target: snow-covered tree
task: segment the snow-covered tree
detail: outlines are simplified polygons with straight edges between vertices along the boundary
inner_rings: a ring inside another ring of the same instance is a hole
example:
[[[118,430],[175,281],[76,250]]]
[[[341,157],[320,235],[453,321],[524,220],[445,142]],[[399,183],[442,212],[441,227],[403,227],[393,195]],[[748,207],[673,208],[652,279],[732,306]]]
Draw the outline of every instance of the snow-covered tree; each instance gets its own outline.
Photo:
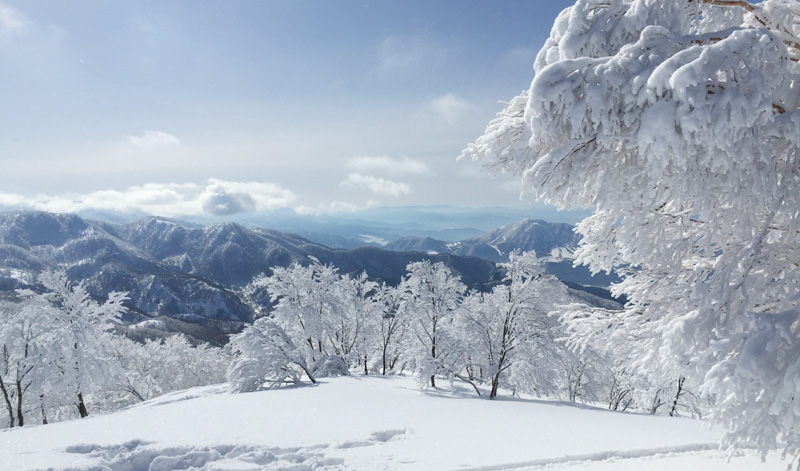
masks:
[[[364,274],[354,277],[339,274],[338,269],[330,265],[324,265],[311,256],[311,263],[307,266],[296,263],[287,268],[274,267],[272,276],[263,276],[256,278],[244,292],[249,293],[265,289],[276,308],[231,340],[237,356],[227,375],[237,390],[255,390],[267,385],[287,382],[299,382],[304,372],[314,383],[316,377],[332,375],[348,374],[350,367],[361,364],[368,374],[369,357],[376,333],[376,305],[373,298],[378,286]]]
[[[360,364],[368,371],[368,363],[372,345],[372,338],[376,335],[377,323],[375,318],[377,307],[374,298],[378,287],[377,283],[370,281],[365,273],[355,276],[341,275],[336,267],[322,264],[312,256],[308,267],[297,263],[287,268],[274,267],[272,276],[262,276],[255,279],[245,291],[266,290],[275,306],[274,310],[269,314],[306,356],[307,364],[313,365],[330,356],[337,356],[353,366]]]
[[[207,385],[221,383],[226,380],[226,372],[231,360],[230,354],[225,348],[215,347],[207,343],[203,343],[196,345],[191,345],[184,335],[176,335],[164,340],[163,346],[168,355],[177,360],[176,366],[181,367],[181,373],[173,384],[174,390],[178,390]]]
[[[410,348],[421,380],[429,383],[431,387],[435,387],[435,375],[455,371],[454,364],[458,350],[453,346],[452,326],[453,318],[466,289],[460,278],[441,262],[433,263],[426,260],[410,263],[407,267],[407,275],[400,286],[406,293],[405,309],[409,317],[409,324],[414,342],[411,342]]]
[[[143,344],[122,336],[113,336],[110,347],[114,357],[120,362],[125,374],[115,388],[123,394],[124,400],[144,401],[166,393],[198,386],[225,382],[226,373],[230,359],[223,349],[201,344],[193,347],[184,335],[173,335],[163,339],[148,339]]]
[[[88,416],[87,395],[101,391],[123,374],[119,363],[108,354],[108,334],[106,333],[126,310],[122,303],[127,298],[125,293],[111,292],[103,303],[92,299],[82,283],[74,284],[68,280],[65,272],[45,271],[38,278],[46,291],[40,294],[30,290],[21,290],[17,293],[25,300],[21,315],[26,319],[37,318],[41,320],[40,325],[43,330],[40,334],[47,342],[41,342],[39,352],[47,369],[42,394],[48,395],[51,400],[56,396],[75,406],[80,417]]]
[[[404,350],[404,342],[408,328],[408,323],[403,301],[403,291],[396,287],[388,286],[383,284],[376,294],[376,304],[379,308],[375,312],[380,318],[377,323],[375,339],[378,343],[379,356],[381,360],[380,365],[382,376],[394,369]]]
[[[334,299],[330,302],[336,306],[324,321],[329,342],[332,347],[334,354],[340,356],[351,364],[362,363],[365,374],[368,374],[368,363],[372,338],[376,335],[375,314],[380,307],[375,302],[373,298],[377,292],[378,284],[368,279],[366,272],[354,277],[343,275],[336,281],[329,293]]]
[[[310,366],[306,360],[306,356],[277,321],[270,318],[260,318],[231,339],[230,345],[235,357],[227,373],[228,380],[235,392],[249,392],[289,382],[295,384],[300,383],[304,373],[312,383],[317,383]]]
[[[515,251],[510,254],[508,263],[497,264],[506,273],[504,284],[497,286],[489,293],[471,293],[464,301],[459,312],[456,332],[469,377],[490,384],[490,399],[494,399],[501,385],[516,391],[550,396],[559,395],[574,401],[584,396],[589,385],[599,378],[593,362],[588,360],[591,351],[584,352],[584,356],[577,355],[568,350],[560,340],[565,334],[564,326],[551,314],[567,297],[566,287],[554,277],[547,274],[533,251],[522,253]]]
[[[529,90],[514,98],[463,156],[483,160],[491,168],[521,175],[526,192],[561,208],[590,207],[594,213],[577,227],[583,237],[577,260],[597,271],[629,266],[627,276],[614,290],[630,300],[623,310],[572,309],[573,340],[581,343],[599,335],[603,342],[624,342],[634,364],[669,380],[684,377],[709,400],[716,400],[712,415],[728,427],[727,442],[800,452],[800,410],[795,406],[800,387],[800,310],[798,304],[800,245],[800,119],[798,85],[800,50],[800,4],[792,0],[767,0],[761,3],[721,0],[580,0],[559,15],[534,64],[535,75]]]
[[[156,350],[157,342],[152,340],[146,340],[143,344],[121,335],[116,335],[112,337],[110,348],[111,355],[119,361],[125,373],[114,389],[122,396],[121,402],[128,401],[139,402],[148,400],[161,394],[163,390],[161,383],[161,357]],[[169,374],[165,370],[163,374]]]
[[[24,425],[27,413],[34,408],[47,371],[46,365],[42,357],[42,352],[49,341],[48,330],[50,326],[47,318],[40,312],[23,308],[23,304],[3,303],[0,307],[0,394],[3,400],[4,409],[8,416],[9,427]]]
[[[555,344],[555,322],[548,315],[564,297],[566,293],[564,285],[552,276],[547,275],[533,251],[522,253],[512,252],[509,257],[509,262],[498,265],[506,271],[505,284],[497,287],[492,294],[496,314],[479,322],[484,332],[484,340],[490,360],[491,388],[490,398],[496,397],[501,375],[517,361],[524,360],[528,351],[549,347],[554,350],[559,351],[560,344]],[[536,368],[547,367],[543,364],[537,364]]]
[[[312,263],[307,266],[296,263],[289,267],[273,267],[271,276],[258,277],[251,283],[250,290],[263,288],[268,291],[271,301],[276,304],[271,316],[289,337],[305,348],[309,357],[309,363],[329,354],[326,343],[329,338],[329,331],[326,327],[338,307],[335,285],[340,278],[336,267],[321,264],[318,260],[312,258]]]

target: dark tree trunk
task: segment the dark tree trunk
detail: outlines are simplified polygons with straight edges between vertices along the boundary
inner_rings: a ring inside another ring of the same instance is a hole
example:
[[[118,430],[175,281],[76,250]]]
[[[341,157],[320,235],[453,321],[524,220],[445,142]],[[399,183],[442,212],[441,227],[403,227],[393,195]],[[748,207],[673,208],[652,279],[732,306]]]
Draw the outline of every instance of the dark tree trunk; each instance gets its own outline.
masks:
[[[386,375],[387,369],[387,356],[388,344],[388,340],[385,340],[383,344],[382,351],[382,375]]]
[[[40,408],[42,416],[42,422],[43,426],[48,424],[48,420],[47,420],[45,408],[44,403],[44,395],[40,395]]]
[[[435,364],[436,356],[436,339],[437,338],[433,337],[432,342],[431,354]],[[430,379],[430,383],[431,387],[435,387],[435,375],[431,375]],[[434,326],[433,330],[435,333],[435,323]]]
[[[683,393],[683,385],[685,381],[685,377],[680,376],[677,382],[677,391],[673,401],[671,409],[669,413],[670,416],[677,416],[677,406],[680,398]]]
[[[22,410],[23,398],[23,391],[20,378],[16,380],[17,395],[17,416],[18,426],[21,427],[24,425],[23,408]]]
[[[76,405],[78,409],[80,417],[80,418],[84,418],[88,416],[89,415],[83,398],[82,393],[78,393],[77,398],[78,396],[78,402]]]
[[[498,368],[497,372],[493,375],[491,384],[492,384],[490,395],[490,399],[495,399],[497,395],[497,389],[498,391],[500,377],[503,371],[508,367],[505,363],[506,356],[507,352],[506,347],[506,336],[507,330],[504,326],[503,340],[502,343],[503,349],[497,364]]]
[[[498,385],[499,387],[499,382],[500,372],[497,372],[492,378],[491,387],[491,391],[489,397],[491,399],[495,399],[497,395]]]
[[[12,428],[14,427],[14,417],[13,408],[8,391],[3,380],[1,375],[0,378],[0,392],[2,392],[3,397],[9,417],[9,427]]]
[[[311,372],[310,372],[308,367],[305,364],[305,362],[292,362],[301,368],[306,374],[310,381],[314,384],[318,383],[317,382],[315,378]]]

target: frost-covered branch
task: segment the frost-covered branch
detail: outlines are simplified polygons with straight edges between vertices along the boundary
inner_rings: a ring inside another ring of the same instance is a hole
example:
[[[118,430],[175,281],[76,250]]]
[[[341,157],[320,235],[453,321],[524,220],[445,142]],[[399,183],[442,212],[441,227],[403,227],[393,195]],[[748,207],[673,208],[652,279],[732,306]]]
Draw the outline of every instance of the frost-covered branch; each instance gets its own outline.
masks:
[[[795,340],[800,336],[799,307],[800,161],[800,5],[797,1],[769,0],[757,3],[720,0],[657,2],[650,0],[581,0],[556,18],[551,34],[537,56],[530,89],[517,96],[462,155],[481,160],[498,169],[521,176],[525,193],[563,208],[587,207],[595,213],[576,228],[583,237],[576,259],[594,271],[627,270],[627,276],[612,289],[629,301],[619,312],[571,306],[564,309],[573,344],[581,348],[604,342],[624,345],[631,366],[668,382],[684,376],[704,400],[718,399],[711,416],[729,426],[729,442],[800,453],[800,413],[787,406],[787,399],[800,393],[790,374],[800,362]]]

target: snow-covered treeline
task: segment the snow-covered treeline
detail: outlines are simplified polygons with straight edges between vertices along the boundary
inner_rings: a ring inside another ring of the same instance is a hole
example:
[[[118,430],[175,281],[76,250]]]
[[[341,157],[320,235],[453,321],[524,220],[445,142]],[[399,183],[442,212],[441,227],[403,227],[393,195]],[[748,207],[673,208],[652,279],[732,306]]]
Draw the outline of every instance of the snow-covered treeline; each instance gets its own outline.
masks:
[[[534,252],[512,253],[508,263],[497,264],[505,278],[489,292],[468,291],[458,275],[442,263],[412,262],[399,286],[379,285],[364,274],[352,277],[314,259],[308,264],[274,268],[271,275],[257,277],[245,290],[252,300],[260,290],[269,293],[270,306],[263,306],[261,317],[234,337],[225,348],[191,344],[183,335],[137,341],[119,333],[126,295],[112,292],[103,302],[91,298],[82,283],[72,284],[63,272],[44,272],[39,278],[43,291],[19,290],[17,303],[0,304],[0,349],[0,391],[4,426],[12,427],[84,417],[92,411],[109,411],[177,390],[229,380],[233,391],[244,392],[338,375],[414,374],[421,387],[435,387],[458,381],[471,385],[476,393],[494,399],[501,390],[506,394],[524,393],[563,400],[600,402],[615,410],[634,409],[652,413],[694,414],[698,411],[683,377],[667,383],[653,383],[643,374],[635,374],[623,364],[588,347],[573,352],[564,341],[568,331],[557,314],[559,306],[581,300],[553,276],[546,274]]]
[[[110,293],[102,303],[92,299],[82,284],[72,284],[63,272],[46,271],[38,278],[45,291],[40,293],[29,290],[18,290],[19,302],[4,302],[0,307],[0,417],[6,416],[0,426],[14,427],[34,423],[45,423],[77,417],[85,417],[93,410],[110,410],[175,390],[223,381],[229,359],[222,349],[201,345],[192,347],[184,336],[175,336],[159,341],[146,341],[143,345],[111,332],[125,310],[123,293]]]
[[[557,321],[547,315],[565,294],[563,285],[541,269],[534,253],[512,254],[512,261],[502,266],[508,271],[507,282],[488,293],[468,292],[459,277],[443,264],[424,261],[408,264],[407,274],[398,286],[379,285],[363,275],[355,277],[339,273],[335,267],[314,260],[307,266],[295,264],[287,268],[275,268],[272,275],[257,278],[248,290],[266,289],[274,306],[273,311],[233,338],[231,344],[236,356],[228,376],[237,391],[246,391],[287,382],[297,383],[304,377],[313,382],[316,376],[348,373],[351,368],[359,368],[364,374],[406,372],[417,374],[421,383],[436,387],[436,379],[459,379],[473,384],[492,383],[492,398],[500,385],[518,387],[522,390],[555,390],[561,377],[556,374],[534,373],[532,369],[567,371],[567,363],[554,367],[555,362],[575,360],[556,340],[563,332],[558,330]]]
[[[615,410],[633,410],[674,415],[699,415],[700,409],[683,377],[654,383],[644,374],[589,347],[576,352],[563,343],[568,331],[556,314],[560,306],[576,302],[576,298],[560,281],[545,273],[534,252],[513,252],[508,263],[498,264],[506,278],[489,292],[468,291],[457,275],[443,264],[426,261],[409,263],[406,275],[397,287],[376,284],[364,275],[352,277],[314,259],[307,265],[295,264],[286,268],[275,267],[272,275],[257,277],[246,290],[248,295],[268,291],[272,309],[262,309],[262,317],[230,340],[234,358],[227,376],[235,391],[244,392],[306,381],[316,382],[318,377],[350,374],[351,370],[366,374],[416,374],[421,387],[436,387],[439,382],[463,381],[471,385],[477,393],[496,398],[499,389],[565,400],[598,402]]]

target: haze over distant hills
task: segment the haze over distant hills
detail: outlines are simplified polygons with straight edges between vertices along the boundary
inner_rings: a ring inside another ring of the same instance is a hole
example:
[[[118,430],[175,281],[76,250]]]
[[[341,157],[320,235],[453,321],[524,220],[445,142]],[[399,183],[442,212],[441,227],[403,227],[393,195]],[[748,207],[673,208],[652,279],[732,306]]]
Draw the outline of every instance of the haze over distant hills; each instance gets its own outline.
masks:
[[[601,273],[593,276],[587,267],[581,266],[573,267],[573,254],[580,241],[580,236],[573,231],[574,226],[564,223],[552,223],[540,220],[525,219],[499,228],[478,236],[451,243],[429,237],[422,238],[411,236],[402,237],[386,245],[384,249],[405,252],[421,252],[431,254],[449,254],[472,257],[497,263],[506,262],[510,253],[515,250],[527,251],[534,250],[539,258],[543,260],[548,271],[566,283],[580,284],[584,286],[607,287],[613,282],[618,281],[618,276]]]
[[[539,257],[549,257],[556,259],[571,257],[580,240],[579,235],[574,232],[572,225],[563,223],[551,223],[540,220],[525,219],[521,221],[506,225],[481,235],[456,242],[450,243],[428,237],[422,238],[408,236],[395,240],[384,247],[389,250],[406,251],[419,251],[427,253],[448,253],[465,256],[472,256],[495,262],[504,262],[508,260],[509,253],[516,249],[526,251],[535,250]]]
[[[261,227],[298,235],[331,248],[342,248],[347,249],[365,245],[382,246],[402,237],[429,237],[447,242],[455,242],[478,236],[502,226],[514,223],[524,219],[536,219],[556,223],[575,224],[591,213],[584,211],[558,211],[549,207],[530,209],[517,209],[500,207],[468,208],[448,206],[407,206],[403,207],[382,207],[350,212],[338,212],[326,214],[299,214],[290,209],[235,214],[223,217],[208,215],[196,215],[173,218],[185,224],[201,226],[218,223],[235,222],[249,228]],[[125,224],[146,218],[148,215],[141,213],[118,213],[106,211],[79,212],[84,218],[120,224]]]

